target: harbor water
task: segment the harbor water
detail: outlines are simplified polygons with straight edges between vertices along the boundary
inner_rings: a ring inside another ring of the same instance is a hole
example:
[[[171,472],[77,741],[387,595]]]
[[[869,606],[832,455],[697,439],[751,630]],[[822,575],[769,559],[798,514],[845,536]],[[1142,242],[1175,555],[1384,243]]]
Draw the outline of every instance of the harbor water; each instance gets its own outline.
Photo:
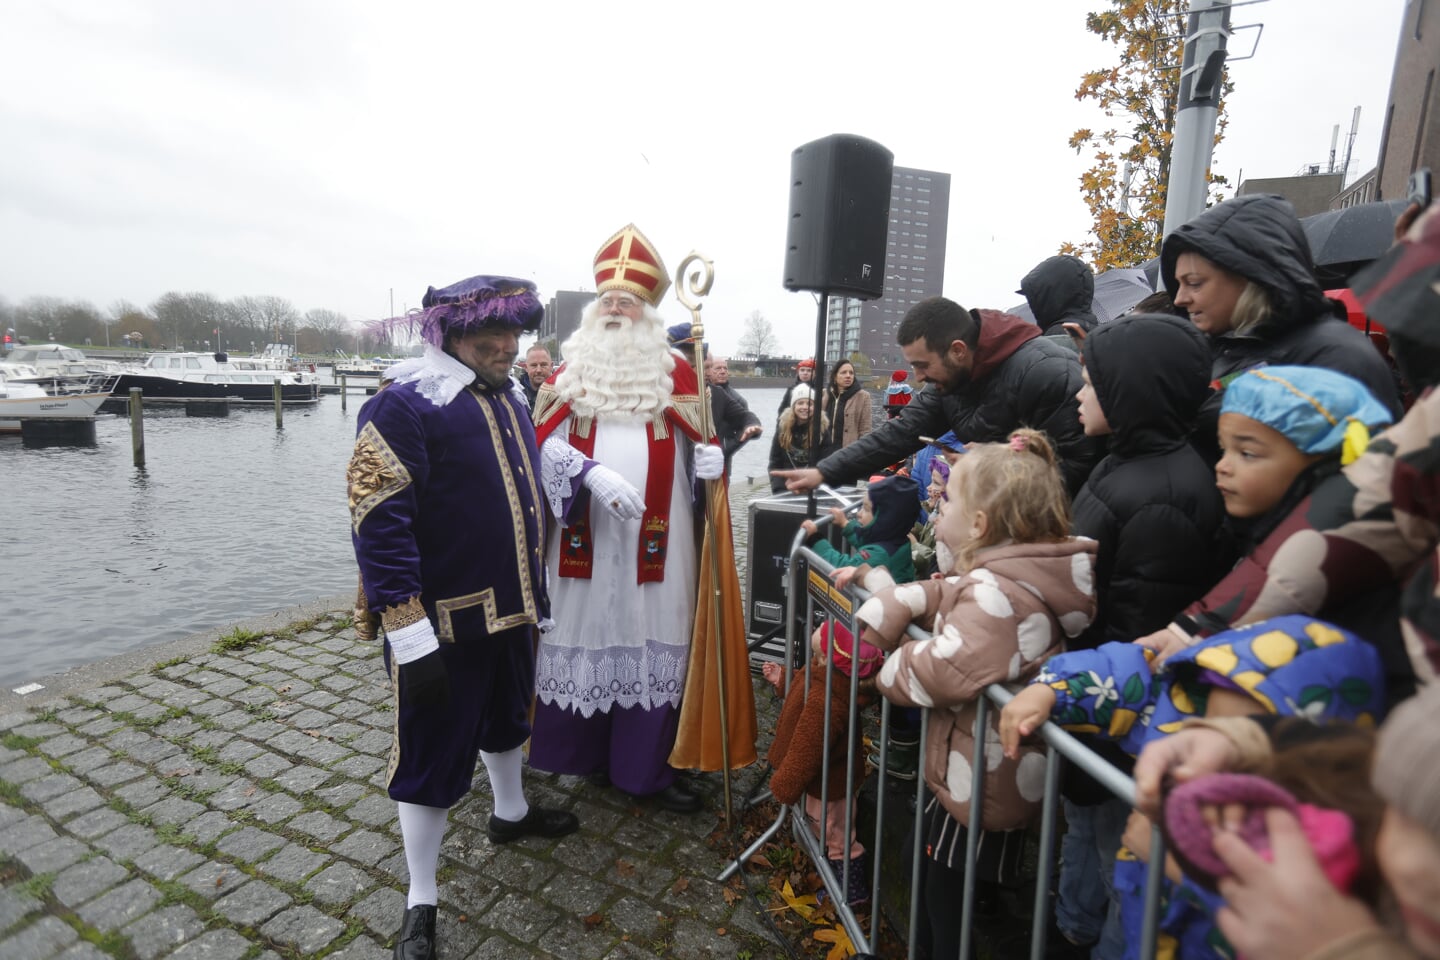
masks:
[[[345,412],[334,395],[307,409],[286,408],[283,430],[276,431],[272,408],[232,409],[227,418],[188,418],[181,412],[150,408],[145,413],[146,467],[133,466],[128,419],[120,416],[100,416],[95,447],[25,448],[17,437],[0,437],[0,685],[6,689],[80,665],[311,600],[353,593],[356,577],[346,502],[345,473],[363,394],[352,389]],[[780,389],[741,390],[766,432],[738,452],[731,471],[739,495],[750,477],[763,484]],[[735,511],[738,529],[745,512]]]

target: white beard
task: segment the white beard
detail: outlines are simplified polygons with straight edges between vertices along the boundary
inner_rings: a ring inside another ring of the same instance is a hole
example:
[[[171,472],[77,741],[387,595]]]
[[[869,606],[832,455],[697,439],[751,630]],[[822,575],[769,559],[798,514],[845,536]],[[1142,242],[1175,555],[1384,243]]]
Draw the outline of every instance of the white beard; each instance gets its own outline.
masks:
[[[560,399],[570,404],[573,415],[648,420],[669,406],[673,385],[671,374],[675,366],[660,316],[647,304],[640,321],[632,322],[623,316],[620,330],[607,330],[604,324],[617,318],[599,316],[598,300],[585,309],[579,329],[561,346],[566,365],[556,379],[555,387]]]

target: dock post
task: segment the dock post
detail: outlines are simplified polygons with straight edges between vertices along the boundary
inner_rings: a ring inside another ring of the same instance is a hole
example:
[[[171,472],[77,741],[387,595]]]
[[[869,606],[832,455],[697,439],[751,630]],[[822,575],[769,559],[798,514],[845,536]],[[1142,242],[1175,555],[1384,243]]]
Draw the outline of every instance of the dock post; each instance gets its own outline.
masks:
[[[348,386],[347,381],[347,375],[341,373],[340,377],[341,393],[341,404],[342,412],[346,411]]]
[[[129,391],[129,410],[131,433],[134,466],[141,468],[145,467],[145,454],[143,416],[143,399],[142,388],[132,387]]]
[[[283,430],[282,388],[280,379],[276,378],[273,381],[273,400],[275,413],[276,427],[277,430]]]

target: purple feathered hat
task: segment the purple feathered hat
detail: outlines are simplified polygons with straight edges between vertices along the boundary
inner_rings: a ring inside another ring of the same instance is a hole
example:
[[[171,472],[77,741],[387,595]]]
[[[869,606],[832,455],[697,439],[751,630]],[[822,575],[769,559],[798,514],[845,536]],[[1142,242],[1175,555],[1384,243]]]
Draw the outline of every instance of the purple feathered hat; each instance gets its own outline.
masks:
[[[538,299],[536,286],[528,281],[510,277],[481,275],[472,277],[443,288],[428,287],[422,302],[422,310],[410,319],[419,322],[423,340],[443,349],[445,337],[452,333],[466,333],[486,327],[508,327],[526,331],[537,330],[545,309]]]

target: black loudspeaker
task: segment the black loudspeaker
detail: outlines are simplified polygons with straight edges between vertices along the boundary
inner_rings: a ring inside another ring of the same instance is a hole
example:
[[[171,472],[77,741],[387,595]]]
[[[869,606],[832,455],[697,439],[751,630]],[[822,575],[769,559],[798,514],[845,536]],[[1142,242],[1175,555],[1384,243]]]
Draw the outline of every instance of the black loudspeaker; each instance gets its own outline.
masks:
[[[837,134],[802,145],[792,152],[790,204],[783,286],[790,290],[805,290],[872,300],[883,295],[894,155],[882,145],[862,137]]]
[[[746,616],[747,637],[752,643],[768,637],[764,642],[753,647],[752,660],[783,660],[786,647],[784,628],[789,583],[788,570],[791,544],[806,515],[808,496],[784,493],[751,501],[749,507],[747,546],[746,593],[748,601]],[[795,631],[798,638],[800,651],[807,649],[809,631],[804,626],[805,599],[802,595],[798,600]],[[841,505],[829,495],[817,495],[817,508],[822,516],[832,506]],[[864,496],[852,488],[844,488],[838,492],[857,502]]]

